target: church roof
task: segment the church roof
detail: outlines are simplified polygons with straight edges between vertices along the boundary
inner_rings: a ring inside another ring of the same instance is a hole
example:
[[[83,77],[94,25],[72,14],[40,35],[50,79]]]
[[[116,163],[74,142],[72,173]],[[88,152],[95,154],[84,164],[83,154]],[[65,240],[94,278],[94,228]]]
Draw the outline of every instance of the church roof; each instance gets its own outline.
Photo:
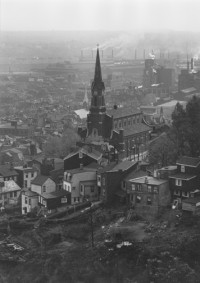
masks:
[[[105,88],[104,84],[102,80],[101,66],[100,61],[99,48],[97,48],[96,61],[95,68],[94,79],[92,83],[92,91],[97,90],[104,90]]]
[[[132,128],[128,128],[124,129],[124,136],[129,136],[140,133],[145,132],[152,130],[150,127],[142,123],[139,123],[135,124]]]
[[[108,113],[111,117],[112,115],[114,119],[119,118],[126,117],[132,115],[141,113],[141,111],[137,109],[130,108],[126,108],[122,107],[122,108],[113,109],[109,110],[107,110],[107,115]]]

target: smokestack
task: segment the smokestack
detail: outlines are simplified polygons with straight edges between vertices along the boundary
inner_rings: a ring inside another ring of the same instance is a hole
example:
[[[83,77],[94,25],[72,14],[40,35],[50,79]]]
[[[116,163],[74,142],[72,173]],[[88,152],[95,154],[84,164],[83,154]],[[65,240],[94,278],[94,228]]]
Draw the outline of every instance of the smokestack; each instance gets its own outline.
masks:
[[[137,49],[135,49],[135,61],[137,58]]]
[[[195,59],[191,58],[191,70],[195,69],[194,68],[194,60]]]
[[[143,55],[144,61],[145,59],[145,50],[144,48]]]

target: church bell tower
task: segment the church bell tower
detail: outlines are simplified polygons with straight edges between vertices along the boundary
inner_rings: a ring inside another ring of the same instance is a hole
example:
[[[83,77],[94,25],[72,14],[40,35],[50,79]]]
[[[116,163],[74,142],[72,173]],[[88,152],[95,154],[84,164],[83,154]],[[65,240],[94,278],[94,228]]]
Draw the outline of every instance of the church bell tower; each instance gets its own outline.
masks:
[[[87,122],[88,136],[90,136],[93,140],[97,140],[104,139],[105,135],[105,122],[106,110],[104,94],[105,88],[104,83],[102,79],[101,66],[100,61],[99,48],[97,47],[96,61],[95,68],[94,79],[91,86],[91,102],[90,111],[87,117]]]

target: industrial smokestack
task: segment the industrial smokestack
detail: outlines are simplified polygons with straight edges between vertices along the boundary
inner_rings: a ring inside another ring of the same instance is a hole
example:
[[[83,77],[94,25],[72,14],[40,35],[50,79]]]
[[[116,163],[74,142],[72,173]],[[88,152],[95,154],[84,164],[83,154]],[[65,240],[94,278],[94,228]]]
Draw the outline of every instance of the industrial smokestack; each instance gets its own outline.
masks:
[[[195,59],[191,58],[191,70],[195,69],[194,68],[194,60]]]

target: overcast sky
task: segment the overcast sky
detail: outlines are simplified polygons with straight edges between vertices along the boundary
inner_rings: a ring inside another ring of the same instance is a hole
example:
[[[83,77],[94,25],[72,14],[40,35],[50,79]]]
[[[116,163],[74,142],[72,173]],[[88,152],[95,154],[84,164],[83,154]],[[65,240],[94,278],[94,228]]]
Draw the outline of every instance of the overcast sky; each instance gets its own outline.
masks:
[[[163,29],[200,31],[200,0],[0,0],[0,18],[1,30],[139,30],[148,30]]]

